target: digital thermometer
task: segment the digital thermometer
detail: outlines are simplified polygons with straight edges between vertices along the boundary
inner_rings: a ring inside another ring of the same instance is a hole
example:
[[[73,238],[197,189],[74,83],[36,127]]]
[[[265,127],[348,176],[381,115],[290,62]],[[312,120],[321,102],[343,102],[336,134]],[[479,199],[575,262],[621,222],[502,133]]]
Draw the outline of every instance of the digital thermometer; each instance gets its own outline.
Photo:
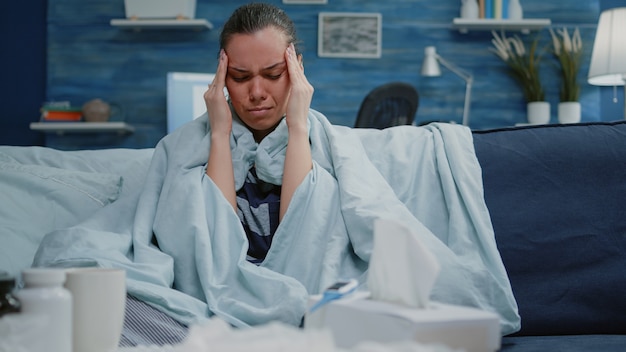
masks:
[[[327,288],[324,292],[321,299],[314,305],[309,309],[309,313],[312,313],[324,305],[330,302],[341,298],[355,291],[359,285],[357,279],[352,279],[348,280],[339,281]]]

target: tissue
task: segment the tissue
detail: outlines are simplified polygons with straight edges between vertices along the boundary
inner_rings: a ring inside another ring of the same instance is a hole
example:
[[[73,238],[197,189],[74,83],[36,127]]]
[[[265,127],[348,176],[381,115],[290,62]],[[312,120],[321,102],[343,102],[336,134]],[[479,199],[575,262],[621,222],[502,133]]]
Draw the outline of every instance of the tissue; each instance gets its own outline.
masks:
[[[367,280],[368,288],[371,293],[371,299],[385,301],[417,308],[424,308],[428,306],[430,294],[440,270],[440,266],[435,256],[420,242],[417,234],[395,221],[384,219],[377,219],[374,224],[374,244],[369,266]]]
[[[196,352],[200,351],[239,352],[257,351],[262,352],[292,351],[313,352],[334,352],[335,348],[331,332],[327,330],[304,331],[296,327],[287,325],[278,321],[254,327],[238,329],[232,327],[221,319],[214,317],[205,324],[192,326],[187,337],[181,344],[176,346],[174,352]]]
[[[421,344],[417,342],[408,340],[383,343],[372,341],[363,341],[352,347],[345,349],[337,346],[330,330],[324,328],[308,329],[301,329],[279,322],[272,322],[262,325],[238,329],[232,327],[218,317],[213,317],[207,322],[201,325],[192,326],[187,337],[181,344],[174,346],[173,352],[247,352],[251,351],[264,352],[389,352],[460,352],[439,344]],[[154,350],[146,351],[136,350],[121,350],[118,352],[163,352]]]

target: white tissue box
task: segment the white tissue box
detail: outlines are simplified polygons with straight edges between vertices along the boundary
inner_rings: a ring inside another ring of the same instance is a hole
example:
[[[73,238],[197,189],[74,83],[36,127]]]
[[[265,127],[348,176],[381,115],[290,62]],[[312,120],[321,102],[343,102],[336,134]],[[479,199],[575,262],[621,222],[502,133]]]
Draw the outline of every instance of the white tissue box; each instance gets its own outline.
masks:
[[[490,352],[499,350],[501,343],[500,321],[498,315],[473,308],[431,302],[427,309],[417,309],[385,302],[361,298],[346,298],[329,303],[305,317],[305,329],[328,328],[332,332],[337,346],[341,348],[351,348],[363,341],[373,341],[383,343],[406,340],[413,340],[423,344],[442,344],[452,349],[463,349],[468,352]],[[322,295],[310,296],[309,307],[320,299]]]
[[[125,14],[127,18],[149,19],[160,18],[182,18],[191,19],[195,18],[196,4],[196,0],[124,0],[125,8]]]

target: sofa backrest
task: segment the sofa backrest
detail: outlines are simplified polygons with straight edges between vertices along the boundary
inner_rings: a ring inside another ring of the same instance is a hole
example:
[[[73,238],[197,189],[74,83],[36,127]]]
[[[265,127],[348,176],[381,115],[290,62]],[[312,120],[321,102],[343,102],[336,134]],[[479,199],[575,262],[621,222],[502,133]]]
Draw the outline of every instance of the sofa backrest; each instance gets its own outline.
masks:
[[[532,126],[473,132],[476,154],[483,170],[485,198],[492,220],[498,245],[517,300],[522,321],[522,329],[517,335],[552,335],[557,334],[626,333],[626,121],[609,123],[590,123],[563,125]]]

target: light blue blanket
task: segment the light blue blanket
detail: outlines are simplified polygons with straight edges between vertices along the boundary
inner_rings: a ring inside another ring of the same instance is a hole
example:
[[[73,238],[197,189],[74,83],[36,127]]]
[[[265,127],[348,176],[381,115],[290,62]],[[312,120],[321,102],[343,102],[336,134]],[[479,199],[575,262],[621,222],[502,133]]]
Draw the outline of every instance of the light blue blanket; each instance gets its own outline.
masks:
[[[210,146],[207,116],[198,118],[164,138],[157,146],[143,188],[122,196],[80,225],[47,234],[35,258],[35,265],[62,266],[96,265],[122,267],[127,270],[129,293],[166,312],[183,323],[192,324],[215,314],[236,326],[254,325],[276,320],[296,325],[301,323],[308,295],[318,293],[339,278],[355,277],[364,279],[372,250],[374,221],[379,218],[394,220],[417,232],[420,239],[438,259],[442,269],[432,293],[433,300],[482,308],[500,313],[504,335],[519,330],[520,319],[508,279],[497,249],[487,208],[483,199],[481,169],[474,154],[471,133],[466,127],[438,123],[427,127],[401,126],[380,131],[333,126],[317,111],[309,113],[309,130],[314,162],[313,169],[298,188],[276,232],[270,251],[261,266],[246,262],[247,240],[239,219],[212,180],[204,174]],[[243,184],[248,169],[254,164],[260,179],[280,185],[287,137],[285,120],[259,144],[255,143],[250,132],[235,118],[231,143],[237,188]]]

